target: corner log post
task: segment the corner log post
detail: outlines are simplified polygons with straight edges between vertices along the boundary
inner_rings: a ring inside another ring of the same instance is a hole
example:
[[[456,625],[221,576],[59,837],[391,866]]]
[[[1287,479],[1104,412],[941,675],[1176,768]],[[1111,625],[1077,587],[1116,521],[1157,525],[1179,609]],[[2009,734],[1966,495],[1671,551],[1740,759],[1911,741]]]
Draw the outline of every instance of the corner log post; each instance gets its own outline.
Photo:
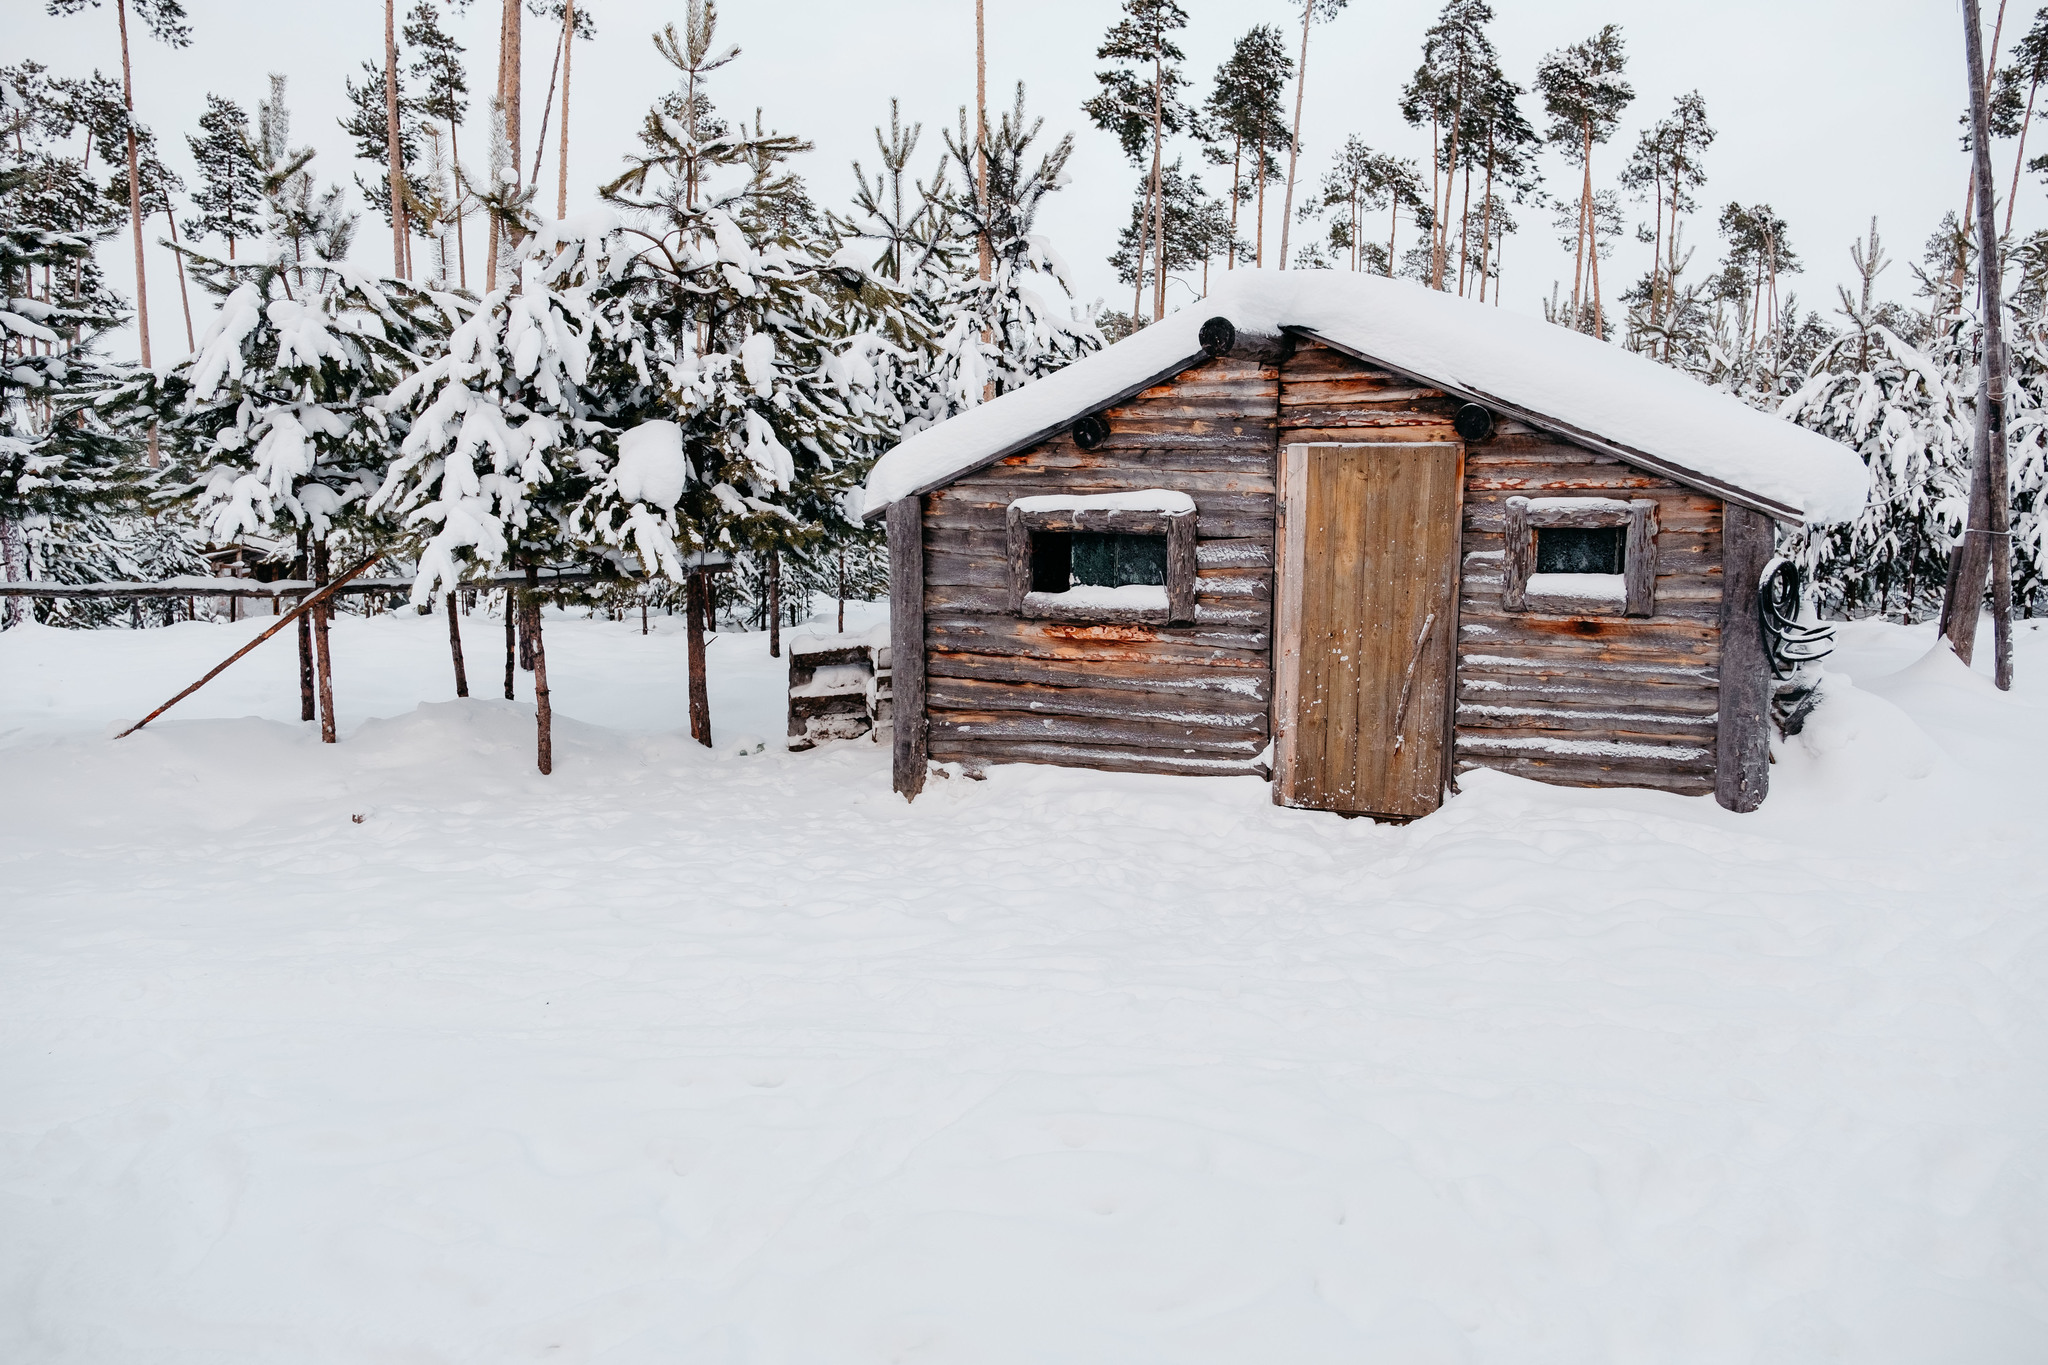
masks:
[[[1763,514],[1732,504],[1725,505],[1716,777],[1716,801],[1726,809],[1746,814],[1761,806],[1769,789],[1769,725],[1771,674],[1758,604],[1760,579],[1775,550],[1773,523]]]
[[[928,744],[924,602],[923,495],[911,495],[889,504],[886,519],[890,571],[893,746],[893,789],[912,801],[922,790],[926,779]]]

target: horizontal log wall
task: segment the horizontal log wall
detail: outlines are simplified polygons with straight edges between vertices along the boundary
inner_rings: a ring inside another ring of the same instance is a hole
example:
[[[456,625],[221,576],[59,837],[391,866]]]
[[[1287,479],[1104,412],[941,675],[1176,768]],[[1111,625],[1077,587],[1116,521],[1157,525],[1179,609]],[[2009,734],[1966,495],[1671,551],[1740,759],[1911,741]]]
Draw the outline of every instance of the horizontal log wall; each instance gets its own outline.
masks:
[[[1254,359],[1225,358],[1204,363],[1108,412],[1111,436],[1093,451],[1083,451],[1064,434],[930,493],[924,517],[925,595],[930,759],[971,763],[1034,762],[1136,771],[1201,774],[1254,772],[1269,734],[1277,369]],[[1195,622],[1185,626],[1092,624],[1020,619],[1010,608],[1005,518],[1011,500],[1031,495],[1107,493],[1151,488],[1183,490],[1197,503]]]
[[[1502,422],[1494,437],[1467,444],[1455,749],[1458,770],[1486,767],[1571,785],[1637,785],[1700,795],[1715,790],[1722,503],[1714,498],[1512,422]],[[1655,614],[1646,618],[1507,612],[1502,605],[1505,499],[1515,495],[1652,499],[1657,505]],[[1455,400],[1321,346],[1307,345],[1286,362],[1280,400],[1281,442],[1454,439]]]

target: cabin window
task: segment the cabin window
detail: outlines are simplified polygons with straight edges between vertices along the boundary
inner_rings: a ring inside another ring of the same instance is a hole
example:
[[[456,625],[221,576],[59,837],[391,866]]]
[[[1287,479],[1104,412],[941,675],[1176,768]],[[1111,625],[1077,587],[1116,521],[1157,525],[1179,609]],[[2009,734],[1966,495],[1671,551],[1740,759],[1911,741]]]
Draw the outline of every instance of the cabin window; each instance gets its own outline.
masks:
[[[1009,512],[1011,608],[1026,618],[1162,625],[1192,621],[1194,612],[1196,514],[1189,496],[1164,489],[1125,494],[1033,497],[1013,502]]]
[[[1654,500],[1589,497],[1515,497],[1508,498],[1504,507],[1502,601],[1507,611],[1565,615],[1654,616],[1657,521]]]
[[[1617,526],[1598,528],[1559,527],[1536,528],[1536,573],[1541,574],[1583,574],[1620,575],[1625,572],[1626,529]]]

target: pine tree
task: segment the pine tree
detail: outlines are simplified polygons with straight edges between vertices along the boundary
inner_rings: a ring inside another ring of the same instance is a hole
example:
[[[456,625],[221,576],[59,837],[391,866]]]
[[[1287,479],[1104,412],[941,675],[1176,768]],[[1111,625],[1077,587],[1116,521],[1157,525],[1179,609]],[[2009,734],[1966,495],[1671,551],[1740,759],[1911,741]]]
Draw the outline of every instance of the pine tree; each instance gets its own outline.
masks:
[[[1295,65],[1278,26],[1260,25],[1243,34],[1218,72],[1204,107],[1211,139],[1208,149],[1214,164],[1224,164],[1221,143],[1226,136],[1230,144],[1232,222],[1230,231],[1232,246],[1226,268],[1235,268],[1239,208],[1248,203],[1254,205],[1253,263],[1263,264],[1265,185],[1283,171],[1275,153],[1293,146],[1282,99]],[[1252,160],[1249,184],[1243,162],[1248,154]]]
[[[421,151],[421,109],[405,89],[402,76],[398,88],[400,176],[396,185],[389,169],[391,164],[385,71],[381,64],[365,60],[360,64],[361,82],[349,78],[343,83],[351,112],[338,123],[355,143],[356,157],[374,168],[367,179],[361,171],[354,176],[358,190],[388,226],[404,226],[403,211],[407,207],[399,197],[417,173]],[[404,273],[409,251],[399,250],[394,261],[394,273]]]
[[[415,108],[422,119],[436,121],[447,129],[446,186],[447,210],[454,226],[459,287],[468,289],[463,221],[468,190],[460,161],[459,129],[466,116],[468,99],[467,75],[461,59],[464,48],[441,28],[433,0],[420,0],[409,15],[403,39],[415,55],[407,71],[417,91]]]
[[[1697,209],[1696,194],[1705,184],[1704,154],[1717,135],[1707,118],[1704,100],[1696,90],[1677,99],[1671,114],[1641,134],[1635,151],[1620,178],[1621,187],[1640,199],[1646,189],[1650,194],[1654,221],[1647,240],[1653,247],[1652,265],[1644,292],[1649,326],[1660,326],[1669,307],[1678,268],[1677,247],[1682,216]]]
[[[194,242],[217,236],[226,242],[228,259],[235,260],[238,242],[253,237],[260,229],[262,178],[246,113],[232,101],[209,92],[207,112],[198,121],[203,136],[185,138],[203,183],[194,200],[195,215],[186,221],[185,232]]]
[[[1569,326],[1603,336],[1607,335],[1599,277],[1600,205],[1595,193],[1592,168],[1593,148],[1611,139],[1621,114],[1634,97],[1634,90],[1622,77],[1627,61],[1620,29],[1610,23],[1589,39],[1549,54],[1539,66],[1536,81],[1551,120],[1546,136],[1584,173],[1577,214],[1576,259]]]
[[[123,104],[126,115],[127,185],[133,239],[137,297],[137,322],[142,364],[152,364],[147,298],[142,195],[137,130],[133,120],[134,106],[130,46],[126,21],[130,6],[144,26],[160,41],[173,48],[188,46],[192,38],[181,0],[116,0],[122,69]],[[100,6],[102,0],[47,0],[47,11],[53,15],[69,15]]]
[[[1534,153],[1543,141],[1521,112],[1519,100],[1525,92],[1495,65],[1487,70],[1469,108],[1470,135],[1467,141],[1467,184],[1474,161],[1483,168],[1480,217],[1477,227],[1478,252],[1469,251],[1473,236],[1467,215],[1462,216],[1459,294],[1466,293],[1466,260],[1476,258],[1477,294],[1485,301],[1489,282],[1498,280],[1500,247],[1505,236],[1516,228],[1502,198],[1504,192],[1514,205],[1540,203],[1543,197]]]
[[[785,163],[809,144],[761,126],[729,128],[713,113],[702,79],[737,54],[716,50],[712,10],[693,4],[684,36],[669,27],[656,37],[657,48],[683,78],[682,88],[649,111],[630,170],[603,190],[660,246],[639,257],[634,306],[649,322],[649,350],[662,359],[665,407],[680,419],[691,477],[680,503],[680,533],[692,549],[793,550],[852,531],[844,495],[858,484],[900,415],[886,409],[876,357],[894,348],[885,333],[901,330],[895,294],[861,269],[849,269],[831,228]]]
[[[961,393],[978,378],[996,395],[1037,380],[1102,347],[1092,310],[1075,304],[1069,272],[1047,238],[1038,231],[1037,217],[1045,198],[1066,183],[1066,166],[1074,150],[1071,133],[1043,152],[1036,150],[1044,120],[1027,115],[1024,85],[1017,84],[1012,108],[1001,116],[982,149],[972,147],[963,118],[959,137],[947,139],[956,165],[962,169],[983,160],[989,169],[987,209],[968,199],[959,208],[967,233],[991,243],[992,278],[974,289],[942,348],[942,362],[957,365],[955,381]],[[1155,204],[1148,255],[1157,262],[1159,221]]]
[[[1165,138],[1185,130],[1193,115],[1178,93],[1187,85],[1179,65],[1186,57],[1170,36],[1186,26],[1187,15],[1176,0],[1122,0],[1123,17],[1110,28],[1097,52],[1098,59],[1123,64],[1096,74],[1102,91],[1083,106],[1097,126],[1116,135],[1126,155],[1143,168],[1147,163],[1145,225],[1139,236],[1140,253],[1135,272],[1134,319],[1143,309],[1144,256],[1148,253],[1156,260],[1163,251],[1164,215],[1159,211]],[[1163,318],[1165,272],[1156,269],[1152,319]]]
[[[1434,25],[1425,32],[1422,63],[1403,91],[1402,115],[1414,127],[1428,119],[1432,133],[1432,215],[1437,225],[1431,243],[1430,287],[1442,290],[1449,252],[1452,200],[1459,170],[1466,171],[1466,203],[1458,218],[1462,225],[1469,213],[1472,168],[1476,160],[1475,142],[1484,142],[1472,116],[1483,92],[1499,77],[1497,53],[1484,28],[1495,16],[1486,0],[1448,0]]]
[[[24,208],[47,211],[49,203],[24,204],[36,187],[34,175],[17,159],[26,137],[0,151],[0,568],[11,582],[28,577],[31,530],[95,516],[126,501],[135,478],[134,447],[108,421],[111,408],[98,402],[113,377],[95,351],[98,338],[126,319],[91,263],[94,246],[109,235],[112,227],[80,212],[75,231],[28,222]],[[10,625],[22,619],[21,599],[8,599],[0,618]]]
[[[1295,102],[1291,132],[1285,196],[1282,209],[1280,255],[1280,268],[1286,269],[1288,239],[1301,143],[1300,137],[1304,102],[1310,28],[1315,21],[1330,22],[1345,6],[1348,0],[1298,0],[1302,9],[1302,25],[1299,56],[1296,67]]]

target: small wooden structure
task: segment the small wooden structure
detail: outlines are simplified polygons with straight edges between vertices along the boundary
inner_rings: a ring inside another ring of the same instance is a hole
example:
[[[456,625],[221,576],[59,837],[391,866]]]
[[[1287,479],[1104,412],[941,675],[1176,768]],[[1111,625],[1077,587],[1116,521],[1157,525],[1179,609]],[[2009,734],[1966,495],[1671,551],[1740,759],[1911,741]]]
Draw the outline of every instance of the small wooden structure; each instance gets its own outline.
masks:
[[[1383,278],[1239,271],[1238,280],[1186,313],[914,438],[879,461],[868,485],[868,516],[886,516],[891,547],[897,789],[914,797],[930,762],[1049,763],[1158,773],[1271,775],[1278,803],[1403,820],[1433,811],[1459,772],[1484,766],[1556,783],[1658,787],[1752,810],[1766,794],[1770,677],[1755,591],[1774,547],[1772,524],[1850,516],[1863,499],[1864,469],[1854,453],[1635,355],[1543,323]]]
[[[892,686],[890,650],[885,627],[858,634],[800,634],[789,637],[789,690],[787,744],[789,751],[809,750],[822,742],[867,736],[879,741],[891,724]]]

